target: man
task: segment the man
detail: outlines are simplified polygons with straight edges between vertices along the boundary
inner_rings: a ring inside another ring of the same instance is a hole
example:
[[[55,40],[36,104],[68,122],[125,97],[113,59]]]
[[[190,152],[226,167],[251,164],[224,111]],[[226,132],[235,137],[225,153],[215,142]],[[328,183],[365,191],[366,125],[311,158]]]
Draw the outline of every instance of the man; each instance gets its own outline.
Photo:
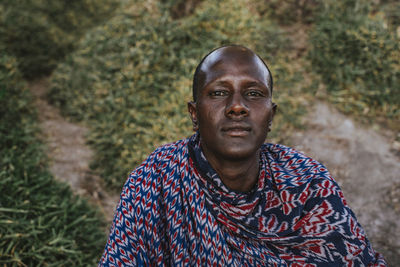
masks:
[[[305,266],[386,266],[383,257],[374,251],[351,210],[347,205],[339,188],[324,166],[308,157],[292,149],[281,145],[263,144],[270,129],[276,106],[272,101],[272,77],[266,64],[253,51],[241,46],[226,46],[214,50],[203,59],[197,68],[194,76],[193,91],[194,102],[187,103],[196,133],[190,138],[157,148],[128,178],[124,187],[100,266]]]

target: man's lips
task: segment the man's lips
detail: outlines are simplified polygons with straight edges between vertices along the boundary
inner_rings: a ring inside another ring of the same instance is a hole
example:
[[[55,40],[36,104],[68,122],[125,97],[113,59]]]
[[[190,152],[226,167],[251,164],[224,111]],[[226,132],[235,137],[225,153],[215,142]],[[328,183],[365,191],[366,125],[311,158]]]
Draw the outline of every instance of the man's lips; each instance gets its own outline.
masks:
[[[222,127],[222,131],[230,136],[237,137],[245,136],[246,135],[251,131],[251,127],[250,127],[246,125],[241,125],[237,124],[239,125],[230,125]]]

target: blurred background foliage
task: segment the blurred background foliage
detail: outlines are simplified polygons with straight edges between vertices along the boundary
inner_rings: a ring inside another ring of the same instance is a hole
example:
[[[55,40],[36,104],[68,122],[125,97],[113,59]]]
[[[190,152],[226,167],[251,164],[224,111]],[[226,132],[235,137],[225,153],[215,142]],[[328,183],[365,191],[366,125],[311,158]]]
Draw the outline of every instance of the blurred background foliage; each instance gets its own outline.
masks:
[[[266,16],[277,21],[282,25],[291,25],[295,23],[301,23],[308,24],[314,22],[315,13],[317,13],[321,5],[322,1],[318,0],[287,0],[283,1],[279,0],[259,0],[254,3],[256,7],[255,11],[264,17]]]
[[[16,57],[19,68],[25,78],[31,79],[50,74],[57,64],[67,53],[71,51],[81,35],[87,30],[97,24],[104,21],[113,14],[114,10],[119,6],[118,0],[103,0],[99,1],[93,0],[2,0],[0,3],[0,41],[6,45],[7,51]]]
[[[318,99],[332,102],[343,111],[369,124],[377,122],[395,131],[400,131],[399,96],[399,24],[400,4],[393,0],[368,1],[364,0],[325,1],[311,0],[232,0],[222,1],[200,0],[73,0],[2,0],[0,4],[0,49],[5,52],[0,57],[0,113],[1,155],[0,186],[9,193],[0,195],[0,264],[27,265],[86,265],[97,261],[104,242],[101,225],[94,208],[72,195],[67,187],[54,181],[47,169],[43,146],[37,138],[38,128],[30,94],[23,79],[35,79],[52,73],[49,99],[62,110],[63,114],[73,120],[82,121],[91,128],[88,139],[96,153],[92,164],[110,187],[119,190],[127,174],[158,145],[184,138],[192,133],[186,105],[191,99],[191,82],[194,69],[202,57],[212,49],[225,44],[238,43],[253,49],[270,65],[274,79],[274,100],[279,106],[270,141],[287,143],[291,134],[304,124],[302,120],[312,102]]]
[[[321,10],[315,18],[315,27],[310,38],[312,46],[309,56],[312,62],[313,70],[320,74],[328,92],[329,99],[340,107],[345,113],[361,115],[367,120],[384,119],[389,123],[393,123],[392,127],[399,129],[399,122],[400,112],[399,108],[400,98],[400,54],[399,37],[395,30],[394,23],[398,23],[392,13],[388,13],[389,19],[385,20],[385,13],[378,10],[372,12],[374,7],[367,2],[351,0],[343,1],[325,1]],[[397,14],[400,13],[399,5],[392,6],[397,9]],[[388,10],[386,6],[383,10]]]
[[[56,182],[48,171],[47,161],[41,142],[37,139],[38,126],[31,96],[17,67],[17,58],[3,53],[0,57],[0,168],[0,266],[72,266],[95,265],[105,241],[105,235],[102,229],[102,219],[93,207],[89,206],[84,200],[73,195],[68,185]]]
[[[186,103],[191,100],[191,79],[196,65],[205,54],[215,47],[231,43],[240,43],[256,49],[262,56],[266,55],[267,61],[272,61],[281,51],[281,47],[285,47],[283,38],[274,24],[267,19],[253,14],[247,7],[247,1],[207,1],[202,1],[190,16],[182,16],[175,18],[171,13],[175,4],[159,2],[148,10],[148,6],[135,4],[125,7],[123,11],[101,26],[86,34],[77,47],[75,52],[67,57],[65,62],[59,66],[52,77],[51,100],[62,108],[66,115],[88,122],[92,128],[89,141],[98,151],[92,167],[101,167],[102,175],[112,186],[120,187],[122,180],[131,169],[145,158],[157,145],[183,138],[191,134],[189,118]],[[288,73],[284,65],[288,63],[281,62],[277,71],[289,81],[294,74]],[[293,101],[288,101],[289,108]],[[271,40],[268,36],[275,36]]]

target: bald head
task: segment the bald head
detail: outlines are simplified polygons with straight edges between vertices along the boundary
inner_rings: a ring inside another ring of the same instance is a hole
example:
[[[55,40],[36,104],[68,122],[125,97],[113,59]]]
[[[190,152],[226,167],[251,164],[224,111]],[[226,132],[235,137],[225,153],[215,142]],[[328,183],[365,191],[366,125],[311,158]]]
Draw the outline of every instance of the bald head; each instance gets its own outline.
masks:
[[[193,80],[193,98],[195,102],[200,91],[206,84],[210,78],[218,74],[214,73],[218,66],[222,65],[233,66],[237,67],[238,66],[244,65],[244,63],[249,63],[254,66],[253,71],[257,72],[261,78],[262,76],[264,84],[265,83],[272,93],[273,83],[271,74],[265,62],[256,54],[251,50],[243,46],[233,45],[228,46],[223,46],[212,51],[202,59],[195,72]]]

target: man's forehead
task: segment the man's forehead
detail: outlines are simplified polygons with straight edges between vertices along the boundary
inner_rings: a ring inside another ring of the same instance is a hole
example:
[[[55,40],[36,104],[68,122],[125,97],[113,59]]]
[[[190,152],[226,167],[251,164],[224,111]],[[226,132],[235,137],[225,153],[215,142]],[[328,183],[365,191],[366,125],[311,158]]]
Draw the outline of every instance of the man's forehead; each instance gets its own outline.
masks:
[[[239,46],[229,46],[220,48],[214,51],[207,56],[202,63],[200,71],[200,75],[202,78],[203,86],[207,81],[207,77],[216,75],[215,70],[221,68],[237,69],[238,71],[243,70],[251,71],[254,74],[259,73],[257,74],[262,75],[258,77],[263,77],[266,84],[269,84],[271,78],[268,70],[264,63],[254,52],[247,48]]]
[[[206,71],[216,64],[220,64],[226,62],[233,62],[237,61],[238,62],[246,60],[254,59],[256,58],[261,61],[254,52],[244,47],[236,46],[230,46],[226,47],[223,47],[216,50],[212,52],[207,56],[203,62],[201,67],[201,71]]]

